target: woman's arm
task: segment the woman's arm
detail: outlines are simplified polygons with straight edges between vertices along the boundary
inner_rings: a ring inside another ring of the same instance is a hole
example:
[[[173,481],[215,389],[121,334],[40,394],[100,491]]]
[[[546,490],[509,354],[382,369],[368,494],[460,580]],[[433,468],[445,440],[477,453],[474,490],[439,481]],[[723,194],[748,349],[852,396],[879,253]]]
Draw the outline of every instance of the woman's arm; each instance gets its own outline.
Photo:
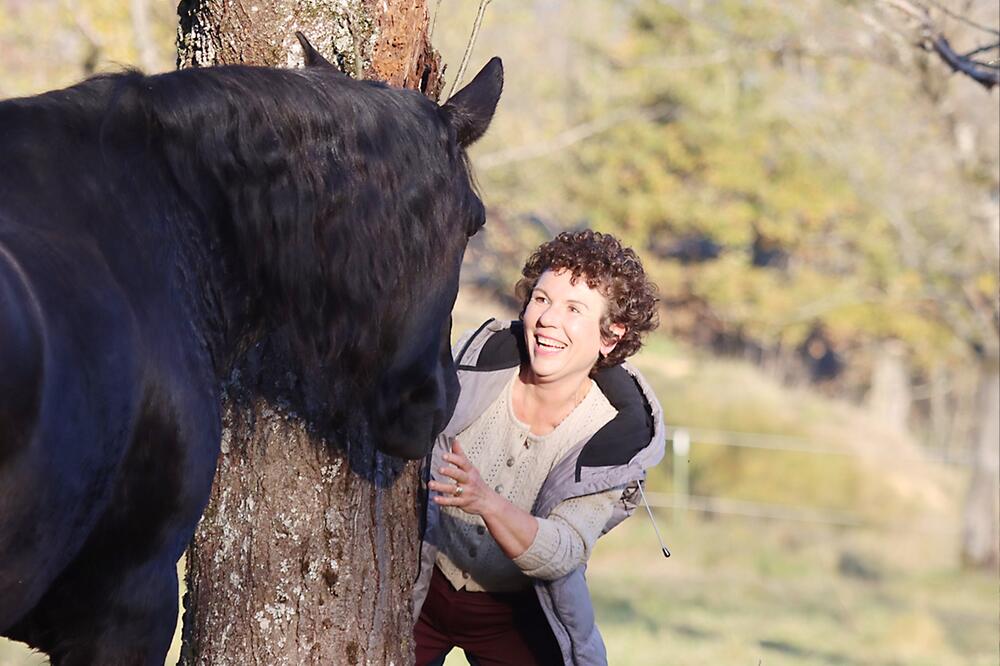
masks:
[[[428,488],[441,494],[434,496],[433,501],[442,506],[452,506],[481,517],[490,533],[507,557],[514,559],[527,551],[535,539],[538,528],[538,520],[528,512],[516,506],[490,488],[483,481],[474,465],[469,461],[457,440],[453,440],[451,453],[444,453],[443,459],[450,464],[438,472],[453,479],[455,483],[431,481]]]
[[[439,471],[456,483],[430,482],[430,489],[441,493],[432,499],[441,506],[453,506],[473,515],[480,515],[500,549],[528,576],[550,580],[559,578],[586,561],[594,544],[613,512],[615,503],[621,499],[622,488],[563,501],[554,508],[549,518],[540,519],[511,503],[487,486],[456,440],[452,443],[452,452],[444,455],[444,460],[450,464]]]
[[[513,559],[514,564],[528,576],[545,580],[556,580],[583,564],[588,560],[594,544],[613,513],[615,504],[621,500],[622,488],[616,488],[600,493],[569,499],[559,503],[546,519],[537,519],[539,527],[534,541],[524,553]]]

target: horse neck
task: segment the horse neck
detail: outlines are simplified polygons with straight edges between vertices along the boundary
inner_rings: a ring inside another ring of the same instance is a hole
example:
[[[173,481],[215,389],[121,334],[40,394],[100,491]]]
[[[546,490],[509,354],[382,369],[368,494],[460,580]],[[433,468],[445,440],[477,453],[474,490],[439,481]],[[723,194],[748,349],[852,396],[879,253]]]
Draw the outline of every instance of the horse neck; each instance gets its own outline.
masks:
[[[201,211],[182,220],[176,228],[178,249],[182,257],[181,283],[190,307],[190,315],[201,338],[211,357],[216,374],[221,378],[228,375],[239,356],[261,336],[263,321],[250,296],[254,291],[237,267],[219,234],[217,220]]]

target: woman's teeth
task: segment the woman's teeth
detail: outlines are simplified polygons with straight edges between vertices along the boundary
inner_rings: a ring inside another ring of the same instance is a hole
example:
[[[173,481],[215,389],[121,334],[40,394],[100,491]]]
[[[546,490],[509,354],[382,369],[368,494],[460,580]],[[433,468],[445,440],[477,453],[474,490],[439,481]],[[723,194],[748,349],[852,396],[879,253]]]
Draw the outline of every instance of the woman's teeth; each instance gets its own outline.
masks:
[[[536,341],[538,345],[546,348],[551,349],[560,350],[564,348],[564,345],[555,341],[549,339],[536,336]]]

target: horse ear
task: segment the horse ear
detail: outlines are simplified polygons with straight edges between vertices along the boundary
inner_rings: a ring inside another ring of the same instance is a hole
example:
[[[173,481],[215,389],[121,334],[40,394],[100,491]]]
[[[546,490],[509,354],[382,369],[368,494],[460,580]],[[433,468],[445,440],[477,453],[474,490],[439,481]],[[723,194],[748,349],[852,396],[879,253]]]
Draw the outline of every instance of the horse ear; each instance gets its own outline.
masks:
[[[476,76],[473,80],[454,95],[441,107],[442,116],[455,129],[459,144],[464,147],[471,145],[483,135],[490,124],[502,91],[503,83],[503,67],[500,58],[494,56]]]
[[[301,31],[296,31],[295,35],[299,42],[303,50],[304,63],[306,67],[323,66],[335,67],[328,61],[314,48]]]

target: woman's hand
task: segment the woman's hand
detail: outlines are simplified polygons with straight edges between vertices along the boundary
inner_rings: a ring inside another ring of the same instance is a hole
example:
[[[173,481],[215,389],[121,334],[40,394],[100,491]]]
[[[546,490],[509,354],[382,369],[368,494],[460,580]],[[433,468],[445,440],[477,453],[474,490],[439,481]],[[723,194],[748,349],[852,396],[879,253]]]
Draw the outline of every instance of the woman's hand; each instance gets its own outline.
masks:
[[[428,488],[441,494],[433,496],[433,501],[440,506],[453,506],[467,513],[482,517],[486,527],[503,552],[512,559],[524,553],[532,543],[538,530],[538,523],[536,518],[508,501],[485,484],[476,468],[468,459],[457,440],[452,440],[452,452],[444,454],[443,459],[449,464],[439,470],[441,474],[452,479],[454,483],[431,481]]]
[[[441,474],[454,480],[454,483],[430,481],[429,488],[439,493],[432,498],[438,505],[456,507],[467,513],[482,516],[487,514],[496,506],[496,500],[500,499],[499,495],[484,483],[477,469],[467,458],[457,439],[453,439],[451,452],[444,454],[443,458],[449,465],[438,470]]]

